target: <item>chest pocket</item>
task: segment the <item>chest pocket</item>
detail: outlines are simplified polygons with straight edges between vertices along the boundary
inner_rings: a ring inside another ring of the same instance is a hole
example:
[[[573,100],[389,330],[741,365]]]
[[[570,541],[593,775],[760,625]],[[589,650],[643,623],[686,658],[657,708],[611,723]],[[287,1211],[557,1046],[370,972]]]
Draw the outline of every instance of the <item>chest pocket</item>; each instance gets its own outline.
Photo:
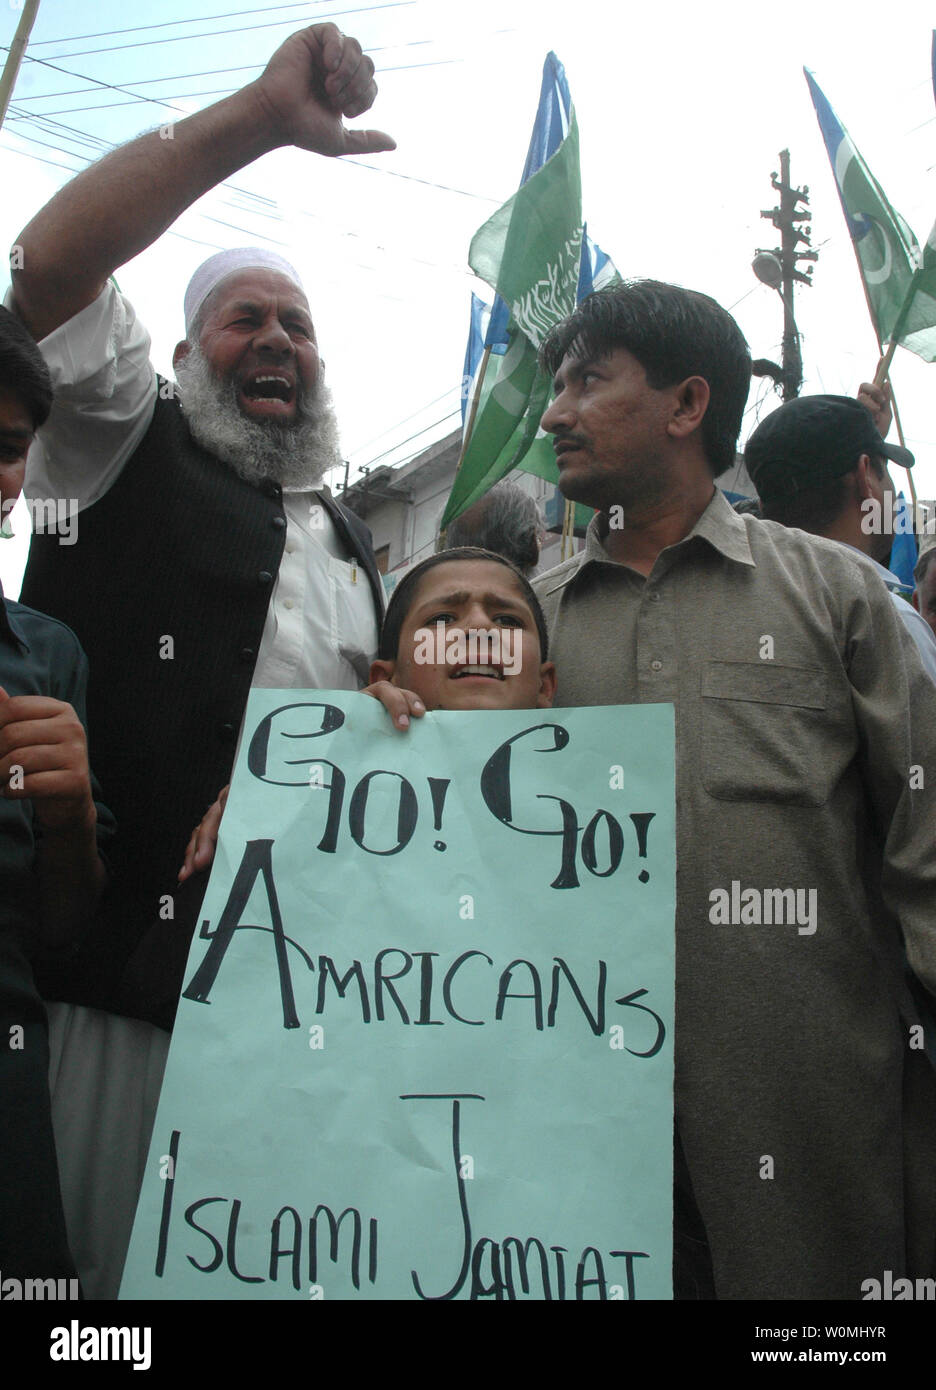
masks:
[[[355,561],[345,561],[329,555],[328,562],[333,647],[343,659],[351,665],[362,684],[368,684],[370,663],[376,654],[378,633],[370,585],[365,570]]]
[[[759,663],[708,661],[702,669],[702,783],[708,793],[719,800],[765,802],[816,807],[825,804],[844,765],[843,731],[830,726],[827,708],[828,676],[822,669]]]

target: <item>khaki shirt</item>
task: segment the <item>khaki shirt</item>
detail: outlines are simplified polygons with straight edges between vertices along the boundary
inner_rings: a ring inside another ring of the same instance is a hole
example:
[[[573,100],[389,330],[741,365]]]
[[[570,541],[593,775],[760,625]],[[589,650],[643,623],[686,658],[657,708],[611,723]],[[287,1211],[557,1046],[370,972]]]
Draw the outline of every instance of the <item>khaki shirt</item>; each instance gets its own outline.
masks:
[[[936,691],[874,570],[845,547],[736,512],[718,492],[687,537],[660,553],[648,578],[608,558],[594,518],[582,553],[537,580],[558,673],[557,707],[672,701],[677,711],[677,956],[676,1102],[687,1160],[710,1241],[720,1298],[860,1298],[864,1279],[933,1274],[936,1191],[936,1100],[932,1073],[911,1029],[916,1017],[901,977],[901,930],[913,970],[936,993]]]

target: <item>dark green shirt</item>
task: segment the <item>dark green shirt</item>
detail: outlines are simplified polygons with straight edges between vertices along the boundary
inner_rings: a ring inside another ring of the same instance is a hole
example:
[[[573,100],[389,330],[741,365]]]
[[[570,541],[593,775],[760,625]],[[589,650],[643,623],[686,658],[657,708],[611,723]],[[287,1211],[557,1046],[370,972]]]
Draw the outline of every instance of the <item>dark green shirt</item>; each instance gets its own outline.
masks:
[[[67,1248],[51,1126],[46,1015],[33,980],[31,959],[35,953],[37,882],[35,870],[36,835],[31,801],[0,799],[0,1174],[0,1276],[21,1278],[72,1278],[75,1272]],[[65,625],[17,603],[6,601],[0,588],[0,685],[9,696],[42,695],[70,703],[83,721],[87,663],[76,637]],[[99,843],[114,830],[110,813],[97,801]]]

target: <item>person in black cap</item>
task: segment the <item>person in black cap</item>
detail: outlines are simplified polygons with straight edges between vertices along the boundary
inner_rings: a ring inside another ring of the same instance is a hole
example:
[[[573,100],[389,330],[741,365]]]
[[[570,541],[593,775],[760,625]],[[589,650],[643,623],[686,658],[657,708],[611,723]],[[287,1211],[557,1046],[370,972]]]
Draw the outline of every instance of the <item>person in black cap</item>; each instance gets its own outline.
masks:
[[[798,397],[779,407],[760,423],[746,443],[745,464],[760,497],[764,518],[845,544],[866,556],[890,591],[900,617],[914,641],[928,673],[936,682],[936,642],[927,624],[900,594],[901,581],[886,567],[892,546],[895,487],[887,469],[888,460],[910,469],[915,459],[908,449],[884,442],[868,409],[858,400],[836,394]]]

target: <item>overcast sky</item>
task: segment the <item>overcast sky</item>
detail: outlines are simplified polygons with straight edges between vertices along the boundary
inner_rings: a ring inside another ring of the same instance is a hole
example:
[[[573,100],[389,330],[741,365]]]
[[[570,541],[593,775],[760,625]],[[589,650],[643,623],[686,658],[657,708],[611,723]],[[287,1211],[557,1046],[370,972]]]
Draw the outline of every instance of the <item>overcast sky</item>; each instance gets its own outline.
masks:
[[[801,67],[807,64],[893,203],[923,242],[936,218],[936,112],[929,64],[934,9],[918,1],[824,3],[798,10],[730,3],[631,6],[548,0],[383,0],[375,6],[328,3],[252,8],[243,0],[164,0],[156,10],[105,0],[42,0],[29,54],[54,67],[26,61],[0,141],[0,236],[6,246],[55,189],[99,150],[218,98],[203,94],[240,85],[293,29],[329,16],[370,50],[379,71],[378,103],[358,124],[382,127],[399,142],[393,155],[332,162],[293,149],[268,156],[199,202],[159,244],[121,270],[117,278],[153,335],[155,365],[168,373],[186,281],[198,262],[220,246],[272,244],[297,265],[305,280],[352,467],[400,461],[454,427],[473,279],[465,261],[472,233],[516,187],[528,145],[545,55],[551,47],[564,63],[580,126],[584,212],[592,235],[627,276],[654,276],[706,291],[733,311],[755,354],[779,360],[782,317],[779,296],[756,281],[749,267],[755,248],[777,245],[777,233],[758,213],[777,201],[769,182],[781,148],[790,148],[793,182],[810,186],[814,244],[820,251],[813,288],[798,293],[797,316],[803,337],[805,392],[852,392],[875,371],[877,352],[856,265]],[[936,496],[936,435],[932,368],[900,349],[892,376],[921,496]],[[8,593],[16,592],[24,538],[0,543],[0,574]],[[741,440],[777,401],[769,383],[755,381]],[[0,12],[0,43],[9,44],[19,11],[6,5]],[[114,86],[171,100],[171,106],[137,102]],[[101,35],[141,24],[144,15],[154,22],[147,30]]]

